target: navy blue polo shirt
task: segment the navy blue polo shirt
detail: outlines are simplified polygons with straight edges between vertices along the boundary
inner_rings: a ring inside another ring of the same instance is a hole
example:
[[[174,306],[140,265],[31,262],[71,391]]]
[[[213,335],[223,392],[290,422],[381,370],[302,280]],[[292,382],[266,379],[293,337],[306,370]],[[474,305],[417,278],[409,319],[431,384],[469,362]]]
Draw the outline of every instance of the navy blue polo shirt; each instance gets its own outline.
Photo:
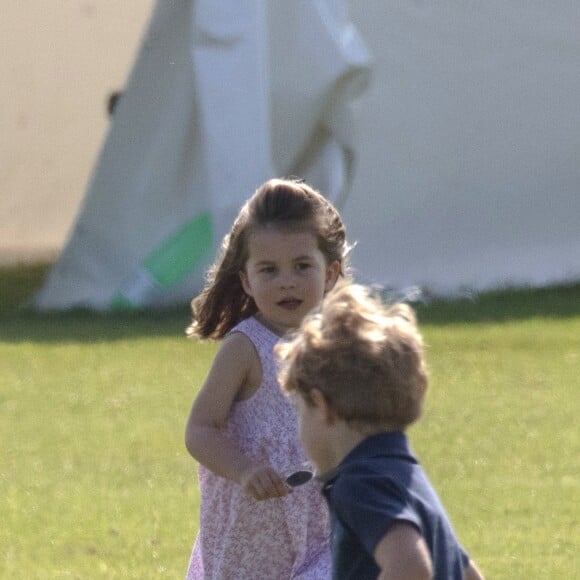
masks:
[[[318,478],[323,482],[323,491],[330,508],[332,530],[333,576],[335,580],[355,580],[376,579],[380,571],[375,562],[373,554],[377,545],[395,521],[405,521],[414,526],[424,538],[432,558],[436,580],[463,580],[463,571],[468,563],[468,556],[457,540],[443,506],[422,468],[412,453],[406,435],[401,432],[390,432],[369,436],[347,455],[335,470]]]

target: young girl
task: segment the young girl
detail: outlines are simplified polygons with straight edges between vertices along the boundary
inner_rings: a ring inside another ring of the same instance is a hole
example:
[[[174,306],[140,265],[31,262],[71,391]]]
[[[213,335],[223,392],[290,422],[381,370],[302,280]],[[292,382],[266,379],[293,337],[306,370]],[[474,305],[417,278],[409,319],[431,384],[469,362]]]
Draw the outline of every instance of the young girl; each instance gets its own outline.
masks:
[[[199,464],[198,472],[201,491],[200,528],[189,563],[187,579],[243,579],[254,580],[307,579],[318,580],[330,577],[331,568],[327,509],[316,486],[310,485],[290,489],[282,476],[288,469],[306,460],[298,438],[295,410],[279,388],[273,348],[286,330],[297,328],[306,314],[318,305],[346,268],[347,245],[344,226],[338,212],[324,197],[300,181],[274,179],[261,186],[244,206],[223,243],[220,255],[209,273],[207,286],[193,302],[194,322],[188,329],[188,335],[223,340],[209,373],[191,410],[186,429],[186,447]]]

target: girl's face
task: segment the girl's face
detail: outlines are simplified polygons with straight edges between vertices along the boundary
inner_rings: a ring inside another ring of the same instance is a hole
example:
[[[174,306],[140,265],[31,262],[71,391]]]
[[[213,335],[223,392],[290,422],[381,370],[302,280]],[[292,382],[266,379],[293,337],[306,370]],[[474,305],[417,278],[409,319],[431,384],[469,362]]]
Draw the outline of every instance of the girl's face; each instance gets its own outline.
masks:
[[[245,269],[240,275],[244,290],[256,303],[261,321],[273,331],[280,335],[284,334],[287,330],[298,327],[306,314],[320,303],[325,293],[334,286],[340,271],[340,264],[336,262],[328,264],[319,248],[314,234],[307,231],[291,232],[267,225],[252,232],[248,239],[248,258]]]

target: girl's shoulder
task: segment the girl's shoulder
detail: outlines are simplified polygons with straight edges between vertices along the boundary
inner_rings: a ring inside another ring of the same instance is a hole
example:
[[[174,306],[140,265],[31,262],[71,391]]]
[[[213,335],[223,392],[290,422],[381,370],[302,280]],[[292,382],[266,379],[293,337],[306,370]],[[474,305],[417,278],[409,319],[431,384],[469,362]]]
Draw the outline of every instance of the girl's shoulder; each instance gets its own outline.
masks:
[[[256,346],[248,336],[240,331],[235,331],[229,333],[222,341],[218,354],[220,361],[225,365],[233,365],[236,369],[236,374],[242,378],[238,393],[236,397],[237,400],[243,400],[249,398],[257,389],[261,383],[262,377],[262,365],[259,353]]]
[[[235,327],[231,329],[230,333],[241,333],[247,336],[254,345],[259,349],[263,346],[269,349],[278,342],[280,337],[278,336],[255,317],[251,316],[238,323]]]
[[[218,353],[222,356],[231,356],[238,360],[239,362],[252,360],[257,355],[255,346],[251,339],[243,332],[234,330],[226,335],[221,341]]]

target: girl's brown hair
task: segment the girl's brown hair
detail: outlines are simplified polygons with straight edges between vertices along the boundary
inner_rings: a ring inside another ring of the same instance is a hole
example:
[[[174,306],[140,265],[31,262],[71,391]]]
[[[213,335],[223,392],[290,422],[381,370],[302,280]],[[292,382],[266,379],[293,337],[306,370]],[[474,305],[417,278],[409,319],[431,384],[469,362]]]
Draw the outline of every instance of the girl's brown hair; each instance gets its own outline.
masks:
[[[345,274],[348,247],[344,225],[336,208],[323,196],[301,180],[287,179],[272,179],[263,184],[244,205],[235,221],[229,234],[225,236],[216,260],[208,271],[206,285],[202,292],[192,301],[193,322],[187,329],[187,335],[205,338],[220,339],[242,320],[256,313],[258,309],[253,299],[244,293],[239,273],[244,270],[248,257],[248,237],[255,228],[271,225],[291,229],[311,229],[316,236],[318,245],[328,264],[337,261],[341,264],[341,274]]]

